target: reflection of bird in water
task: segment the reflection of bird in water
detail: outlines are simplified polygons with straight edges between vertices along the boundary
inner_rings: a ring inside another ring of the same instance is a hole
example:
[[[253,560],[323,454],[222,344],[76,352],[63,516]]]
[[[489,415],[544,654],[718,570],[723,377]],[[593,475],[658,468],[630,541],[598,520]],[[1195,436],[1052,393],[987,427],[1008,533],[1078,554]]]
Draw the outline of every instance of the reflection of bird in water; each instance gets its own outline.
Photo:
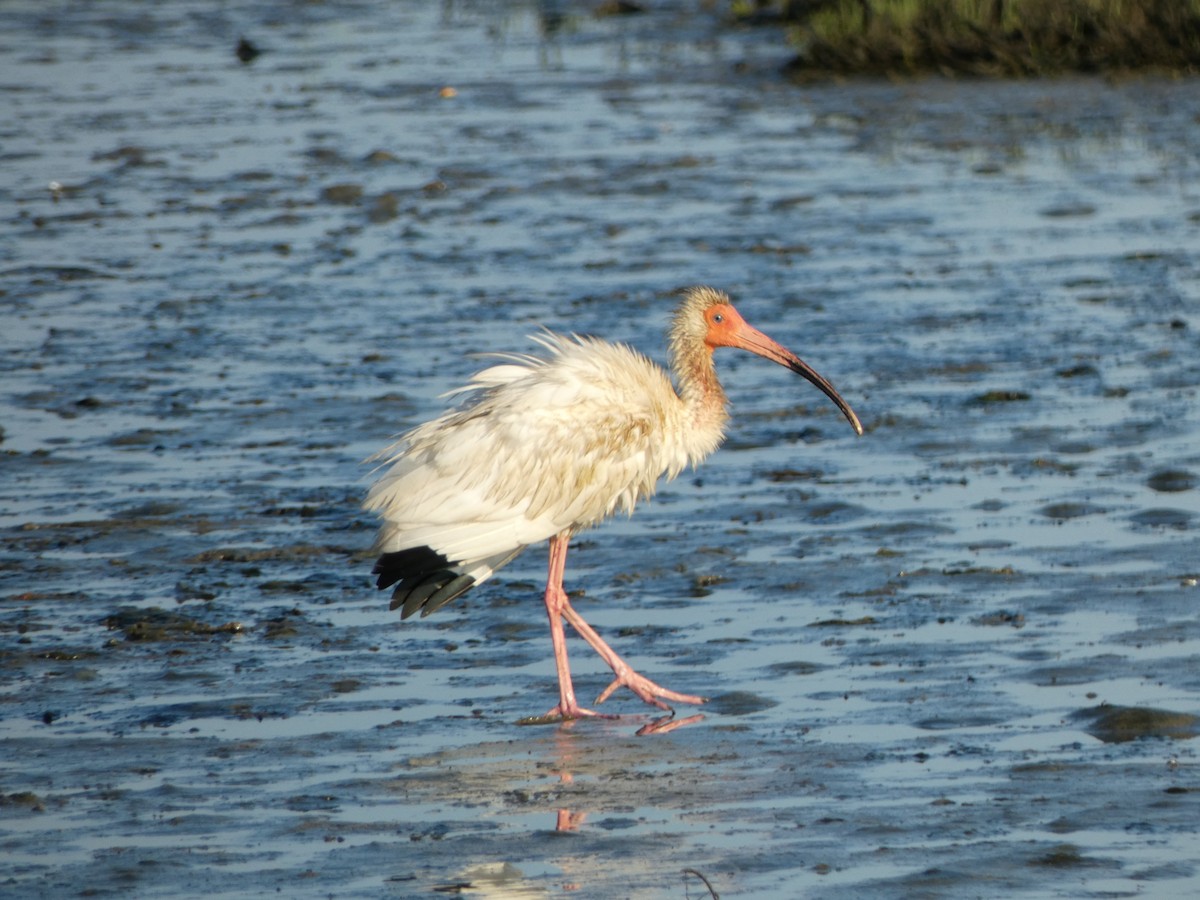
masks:
[[[715,373],[713,350],[736,346],[778,363],[807,378],[835,402],[857,433],[863,433],[858,417],[830,384],[794,354],[745,322],[726,294],[704,286],[686,290],[668,335],[672,376],[629,347],[592,338],[545,333],[535,338],[548,356],[503,355],[499,364],[478,373],[460,392],[471,393],[471,402],[411,431],[377,456],[388,468],[369,492],[364,506],[383,517],[375,569],[380,589],[394,586],[391,606],[406,618],[419,611],[425,616],[489,577],[529,545],[549,540],[549,571],[544,600],[549,619],[559,682],[559,702],[545,716],[564,719],[600,715],[578,704],[571,681],[563,625],[564,618],[612,668],[615,678],[595,702],[601,702],[625,685],[647,703],[669,710],[666,701],[702,704],[703,698],[668,690],[634,671],[577,613],[562,587],[566,555],[571,536],[620,510],[631,512],[639,498],[652,494],[660,477],[672,478],[707,457],[723,440],[727,400]]]
[[[587,816],[587,812],[574,812],[566,808],[562,808],[557,811],[555,832],[570,832],[577,831],[583,824]],[[560,783],[564,785],[570,785],[574,783],[574,778],[571,772],[562,770],[559,774]]]

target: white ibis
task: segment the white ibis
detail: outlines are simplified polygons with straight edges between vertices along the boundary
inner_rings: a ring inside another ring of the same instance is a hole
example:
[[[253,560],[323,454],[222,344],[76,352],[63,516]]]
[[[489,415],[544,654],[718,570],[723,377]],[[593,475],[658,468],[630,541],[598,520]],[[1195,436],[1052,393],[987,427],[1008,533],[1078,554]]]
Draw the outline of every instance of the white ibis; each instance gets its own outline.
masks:
[[[401,608],[401,618],[433,612],[492,575],[530,545],[549,539],[549,571],[544,595],[557,669],[560,699],[545,718],[568,719],[601,715],[578,704],[570,676],[563,624],[564,619],[597,651],[614,673],[614,681],[598,696],[597,705],[623,685],[649,704],[669,710],[666,701],[700,704],[706,699],[669,690],[634,671],[575,611],[562,585],[567,551],[571,536],[620,510],[631,512],[640,498],[652,495],[660,477],[675,478],[685,467],[697,465],[722,443],[728,402],[715,373],[713,351],[719,347],[739,347],[780,364],[809,380],[834,402],[860,436],[862,423],[832,385],[794,354],[744,321],[726,294],[705,286],[686,290],[668,331],[671,375],[629,347],[589,337],[542,334],[534,338],[547,356],[501,355],[502,362],[476,374],[468,384],[451,393],[470,393],[470,402],[410,431],[373,458],[388,468],[370,490],[363,506],[384,519],[376,546],[381,554],[373,570],[380,590],[393,586],[391,609]]]

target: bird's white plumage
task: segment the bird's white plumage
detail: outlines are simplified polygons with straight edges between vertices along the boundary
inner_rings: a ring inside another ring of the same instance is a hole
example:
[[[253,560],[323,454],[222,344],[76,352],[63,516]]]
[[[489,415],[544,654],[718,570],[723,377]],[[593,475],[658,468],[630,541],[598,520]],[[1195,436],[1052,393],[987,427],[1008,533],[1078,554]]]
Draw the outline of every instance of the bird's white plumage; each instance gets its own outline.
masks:
[[[660,476],[673,477],[711,452],[721,440],[720,421],[713,427],[695,427],[665,371],[626,346],[584,337],[544,333],[534,338],[548,354],[543,357],[505,354],[501,363],[477,373],[468,384],[450,393],[469,393],[468,403],[408,432],[375,457],[390,467],[369,492],[364,506],[384,518],[378,548],[383,554],[426,546],[445,557],[456,569],[481,581],[527,545],[547,540],[560,532],[588,527],[618,510],[632,511],[639,498],[652,494]]]

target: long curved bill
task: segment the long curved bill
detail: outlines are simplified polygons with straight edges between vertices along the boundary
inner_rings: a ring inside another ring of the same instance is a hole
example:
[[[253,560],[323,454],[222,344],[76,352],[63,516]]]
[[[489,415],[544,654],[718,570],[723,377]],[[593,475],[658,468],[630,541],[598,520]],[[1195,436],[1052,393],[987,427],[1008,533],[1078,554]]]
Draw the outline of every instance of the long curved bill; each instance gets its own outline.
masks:
[[[834,402],[858,435],[863,435],[863,427],[857,415],[850,406],[827,380],[806,363],[789,350],[758,330],[743,321],[742,326],[738,331],[735,345],[786,367],[808,380]]]

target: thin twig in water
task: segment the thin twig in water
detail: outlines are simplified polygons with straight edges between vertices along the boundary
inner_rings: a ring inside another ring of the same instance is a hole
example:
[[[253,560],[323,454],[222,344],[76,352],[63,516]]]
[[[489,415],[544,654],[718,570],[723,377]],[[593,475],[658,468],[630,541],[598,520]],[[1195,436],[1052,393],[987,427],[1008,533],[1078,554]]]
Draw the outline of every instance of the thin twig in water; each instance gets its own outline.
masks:
[[[709,892],[712,900],[719,900],[719,895],[712,887],[708,880],[703,874],[696,870],[691,868],[686,868],[682,871],[685,876],[685,893],[687,888],[686,876],[689,874],[694,875],[702,881]]]

